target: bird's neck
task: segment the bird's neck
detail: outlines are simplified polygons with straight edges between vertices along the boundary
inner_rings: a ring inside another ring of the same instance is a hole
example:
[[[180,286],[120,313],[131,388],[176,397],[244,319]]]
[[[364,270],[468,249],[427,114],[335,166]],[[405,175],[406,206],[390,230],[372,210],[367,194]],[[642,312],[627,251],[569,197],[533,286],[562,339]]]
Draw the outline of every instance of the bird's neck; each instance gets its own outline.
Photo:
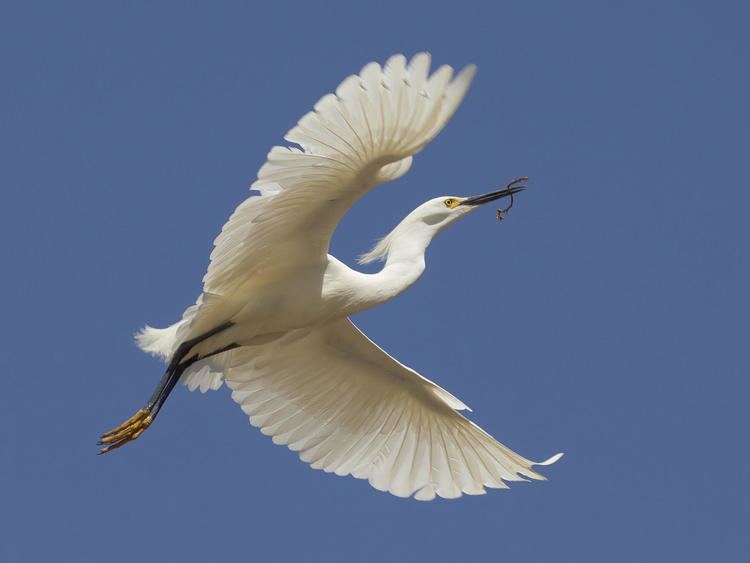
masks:
[[[437,228],[420,222],[419,224],[406,226],[400,225],[389,235],[390,243],[384,266],[379,272],[372,274],[363,274],[356,271],[356,290],[351,293],[353,300],[352,304],[356,310],[364,310],[385,302],[400,294],[413,284],[425,270],[425,252],[431,241],[437,233]]]
[[[418,280],[425,268],[425,255],[426,249],[433,237],[425,237],[421,239],[410,238],[402,243],[397,238],[389,252],[385,263],[381,271],[373,275],[377,286],[381,287],[381,292],[386,301],[401,293]]]

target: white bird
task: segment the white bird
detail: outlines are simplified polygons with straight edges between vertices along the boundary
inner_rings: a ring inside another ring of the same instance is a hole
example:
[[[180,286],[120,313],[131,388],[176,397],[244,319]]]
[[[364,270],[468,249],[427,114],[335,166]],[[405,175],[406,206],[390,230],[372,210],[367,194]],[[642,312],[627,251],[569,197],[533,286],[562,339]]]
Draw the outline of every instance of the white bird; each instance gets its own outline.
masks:
[[[334,94],[325,95],[284,137],[296,146],[272,148],[251,189],[259,191],[239,205],[215,241],[201,295],[177,323],[163,329],[146,327],[135,337],[142,350],[162,357],[168,364],[166,373],[145,407],[124,423],[100,438],[103,454],[139,437],[150,425],[179,379],[191,390],[216,390],[225,382],[254,427],[295,451],[314,468],[368,480],[374,488],[400,496],[426,500],[484,493],[486,488],[507,488],[506,482],[545,478],[531,468],[556,462],[562,453],[540,463],[531,462],[500,443],[456,411],[468,408],[456,397],[387,354],[360,331],[348,317],[394,298],[414,283],[425,270],[425,249],[440,231],[484,204],[524,189],[511,183],[504,189],[476,197],[439,196],[417,207],[369,252],[360,257],[360,264],[383,259],[384,267],[376,274],[358,273],[327,253],[334,229],[347,210],[371,188],[406,174],[416,154],[440,132],[457,108],[475,75],[475,66],[466,67],[454,77],[452,68],[444,65],[429,75],[430,55],[422,52],[408,62],[402,54],[391,57],[383,67],[373,62],[343,81]]]

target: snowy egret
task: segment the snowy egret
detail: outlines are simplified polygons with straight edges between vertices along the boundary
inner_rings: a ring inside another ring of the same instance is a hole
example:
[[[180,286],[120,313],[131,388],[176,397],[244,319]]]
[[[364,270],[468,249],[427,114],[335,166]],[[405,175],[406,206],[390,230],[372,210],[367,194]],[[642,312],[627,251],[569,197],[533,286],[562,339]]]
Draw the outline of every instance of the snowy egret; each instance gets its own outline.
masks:
[[[440,196],[420,205],[359,260],[361,264],[384,260],[382,271],[371,275],[355,271],[327,253],[331,236],[342,216],[364,194],[377,185],[400,177],[409,170],[413,156],[436,136],[456,110],[474,77],[475,66],[466,67],[454,77],[452,67],[442,66],[430,76],[430,55],[421,52],[408,62],[402,54],[391,57],[383,67],[373,62],[343,81],[334,94],[325,95],[284,137],[297,146],[272,148],[251,189],[259,191],[239,205],[216,240],[201,295],[178,322],[162,330],[146,326],[135,338],[142,350],[160,356],[167,362],[166,373],[146,405],[126,422],[100,437],[103,454],[137,438],[150,426],[179,379],[191,390],[216,390],[225,382],[252,424],[296,452],[314,468],[365,479],[376,489],[421,500],[485,493],[485,487],[507,488],[506,482],[542,478],[531,466],[553,464],[562,454],[536,464],[509,449],[457,412],[468,408],[450,393],[393,358],[362,334],[348,317],[392,299],[414,283],[425,270],[425,249],[441,230],[483,205],[523,190],[516,180],[500,190],[474,197]]]

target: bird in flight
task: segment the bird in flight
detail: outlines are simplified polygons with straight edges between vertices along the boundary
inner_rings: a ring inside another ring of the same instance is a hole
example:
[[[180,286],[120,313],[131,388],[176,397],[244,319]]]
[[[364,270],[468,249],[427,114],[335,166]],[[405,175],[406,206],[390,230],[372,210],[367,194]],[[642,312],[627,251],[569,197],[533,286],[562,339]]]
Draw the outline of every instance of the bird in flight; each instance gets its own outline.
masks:
[[[516,194],[524,188],[514,181],[503,189],[476,196],[439,196],[417,207],[358,261],[363,264],[383,260],[382,270],[372,274],[357,272],[327,253],[334,229],[350,207],[374,186],[402,177],[410,168],[413,157],[440,132],[457,109],[475,74],[475,66],[468,66],[454,76],[453,68],[443,65],[430,75],[430,54],[420,52],[409,61],[402,55],[392,56],[383,67],[373,62],[341,83],[334,94],[325,95],[284,137],[292,146],[273,146],[250,189],[257,191],[238,206],[215,241],[201,294],[174,325],[160,329],[147,326],[135,337],[141,349],[165,359],[167,371],[149,400],[135,415],[100,438],[101,453],[107,453],[139,437],[152,424],[178,380],[192,390],[215,390],[226,384],[254,427],[295,451],[314,468],[367,480],[375,488],[399,496],[427,500],[485,493],[485,488],[507,488],[506,482],[543,478],[532,466],[554,464],[562,453],[537,464],[512,451],[458,412],[469,407],[447,391],[387,354],[355,326],[349,317],[390,300],[411,286],[424,273],[426,248],[440,231],[487,203]]]

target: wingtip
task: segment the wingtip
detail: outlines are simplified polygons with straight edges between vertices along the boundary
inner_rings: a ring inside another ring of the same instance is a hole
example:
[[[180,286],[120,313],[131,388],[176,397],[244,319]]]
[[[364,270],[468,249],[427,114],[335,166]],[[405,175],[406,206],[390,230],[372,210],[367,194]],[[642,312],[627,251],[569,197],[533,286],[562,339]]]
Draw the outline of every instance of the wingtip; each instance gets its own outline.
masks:
[[[474,77],[478,69],[477,64],[470,63],[463,67],[459,72],[459,76],[465,76],[470,79]]]
[[[546,460],[542,462],[536,463],[533,465],[542,466],[546,466],[551,465],[555,463],[564,456],[564,452],[560,452],[552,456]]]
[[[470,85],[473,81],[478,69],[475,64],[470,64],[463,67],[454,80],[456,82],[460,82]]]

